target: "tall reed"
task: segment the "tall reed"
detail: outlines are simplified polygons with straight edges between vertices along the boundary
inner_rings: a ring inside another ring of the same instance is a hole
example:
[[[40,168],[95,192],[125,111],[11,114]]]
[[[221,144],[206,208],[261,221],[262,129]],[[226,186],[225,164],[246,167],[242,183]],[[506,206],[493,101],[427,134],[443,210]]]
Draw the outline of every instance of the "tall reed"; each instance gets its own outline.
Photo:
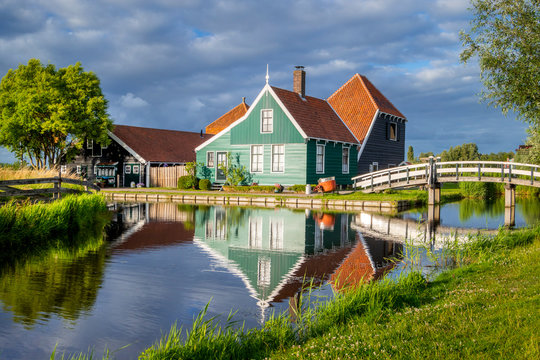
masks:
[[[108,220],[106,202],[101,195],[91,195],[67,196],[60,200],[50,203],[32,203],[28,201],[23,203],[9,202],[0,208],[0,263],[25,254],[33,254],[52,247],[57,248],[70,245],[77,241],[79,233],[85,231],[96,231],[96,227],[102,230]]]

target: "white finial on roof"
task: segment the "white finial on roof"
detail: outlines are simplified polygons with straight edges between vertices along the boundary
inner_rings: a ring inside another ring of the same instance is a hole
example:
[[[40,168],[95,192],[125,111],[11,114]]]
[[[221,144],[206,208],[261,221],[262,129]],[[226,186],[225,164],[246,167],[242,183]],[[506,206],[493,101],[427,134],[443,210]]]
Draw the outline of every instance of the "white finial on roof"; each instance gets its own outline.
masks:
[[[266,81],[266,84],[270,83],[269,82],[269,67],[267,63]]]

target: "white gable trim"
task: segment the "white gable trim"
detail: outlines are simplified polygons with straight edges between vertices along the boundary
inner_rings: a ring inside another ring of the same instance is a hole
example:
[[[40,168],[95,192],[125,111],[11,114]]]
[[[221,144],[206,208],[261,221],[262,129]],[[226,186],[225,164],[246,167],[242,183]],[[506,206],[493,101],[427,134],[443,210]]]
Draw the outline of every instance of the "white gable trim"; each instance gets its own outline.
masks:
[[[288,110],[281,101],[277,95],[270,86],[267,85],[269,89],[269,91],[272,95],[278,104],[287,116],[291,122],[304,139],[308,139],[308,137],[306,134],[293,117]]]
[[[210,144],[225,134],[231,129],[237,125],[245,120],[251,113],[266,91],[270,87],[267,83],[263,88],[258,95],[244,116],[243,116],[215,135],[195,148],[195,151],[198,151]]]
[[[375,123],[380,113],[378,109],[377,109],[371,123],[368,131],[361,146],[359,153],[358,151],[357,161],[359,161],[365,147],[365,146],[369,139],[369,137],[371,133]]]
[[[108,131],[108,135],[115,141],[124,148],[140,162],[143,164],[145,164],[148,162],[132,149],[123,141],[120,138],[110,131]]]

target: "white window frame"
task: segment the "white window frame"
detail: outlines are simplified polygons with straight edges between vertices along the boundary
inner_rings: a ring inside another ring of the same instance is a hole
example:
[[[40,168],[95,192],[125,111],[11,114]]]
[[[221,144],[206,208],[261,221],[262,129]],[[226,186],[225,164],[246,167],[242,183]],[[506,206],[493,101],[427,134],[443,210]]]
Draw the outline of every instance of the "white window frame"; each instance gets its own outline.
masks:
[[[319,174],[324,174],[325,172],[325,148],[326,148],[325,144],[316,144],[316,173]],[[322,161],[321,166],[322,164],[322,170],[319,170],[319,149],[322,149]]]
[[[263,134],[268,134],[273,133],[273,109],[261,109],[260,118],[260,125],[261,123],[260,129],[260,133]],[[269,116],[265,116],[266,113],[269,113]],[[266,124],[265,125],[265,120],[267,120]]]
[[[86,146],[88,150],[92,150],[93,148],[93,140],[91,139],[87,139],[87,143],[86,145],[88,146]]]
[[[61,165],[60,168],[60,172],[63,174],[67,173],[67,165]]]
[[[269,237],[270,249],[275,250],[283,250],[284,236],[284,223],[283,219],[270,219],[269,233]]]
[[[268,287],[271,283],[271,260],[269,257],[265,256],[259,256],[258,258],[257,273],[257,285],[263,287]]]
[[[250,172],[253,173],[263,173],[264,167],[264,145],[251,145],[250,150]],[[255,163],[261,167],[257,166],[255,169],[254,166],[254,157],[256,156],[258,160],[260,156],[260,160]],[[259,149],[262,151],[259,153],[254,153],[255,148]]]
[[[258,217],[256,218],[249,218],[249,223],[248,244],[249,248],[255,248],[259,249],[262,248],[263,236],[263,230],[262,226],[263,226],[262,218]]]
[[[77,175],[81,175],[82,173],[82,167],[81,165],[77,165],[76,169],[76,173]]]
[[[342,173],[345,174],[349,174],[350,164],[350,147],[343,146],[342,149]],[[347,162],[345,165],[344,160],[345,152],[347,152]]]
[[[374,172],[379,170],[379,166],[378,162],[372,162],[372,164],[370,164],[371,171],[369,172]]]
[[[215,164],[215,152],[213,151],[208,151],[206,155],[206,159],[207,165],[205,165],[209,168],[214,168]],[[212,160],[211,158],[211,162],[209,158],[211,154]]]
[[[140,174],[140,165],[136,164],[135,164],[133,166],[133,174],[137,174],[136,175]]]
[[[275,144],[277,145],[272,145],[271,162],[271,172],[274,173],[284,173],[285,171],[285,145],[283,144]],[[282,147],[283,150],[282,153],[275,153],[274,149],[278,147]],[[276,170],[274,166],[275,164],[275,156],[279,157],[278,158],[278,169]]]
[[[125,164],[124,167],[124,174],[127,175],[131,174],[132,173],[131,170],[131,165],[133,164]]]

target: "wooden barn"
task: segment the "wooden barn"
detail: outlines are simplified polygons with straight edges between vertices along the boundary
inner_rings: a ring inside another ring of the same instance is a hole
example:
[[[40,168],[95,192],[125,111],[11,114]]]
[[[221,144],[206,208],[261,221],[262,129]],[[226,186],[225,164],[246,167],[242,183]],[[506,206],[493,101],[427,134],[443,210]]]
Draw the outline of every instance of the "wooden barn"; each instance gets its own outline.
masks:
[[[195,161],[194,148],[204,141],[209,139],[212,135],[182,131],[166,130],[122,125],[117,125],[109,135],[111,142],[108,146],[104,147],[87,140],[81,153],[70,163],[66,167],[68,171],[75,172],[88,179],[95,180],[103,186],[114,187],[153,186],[176,187],[178,177],[186,174],[185,169],[185,163]]]

